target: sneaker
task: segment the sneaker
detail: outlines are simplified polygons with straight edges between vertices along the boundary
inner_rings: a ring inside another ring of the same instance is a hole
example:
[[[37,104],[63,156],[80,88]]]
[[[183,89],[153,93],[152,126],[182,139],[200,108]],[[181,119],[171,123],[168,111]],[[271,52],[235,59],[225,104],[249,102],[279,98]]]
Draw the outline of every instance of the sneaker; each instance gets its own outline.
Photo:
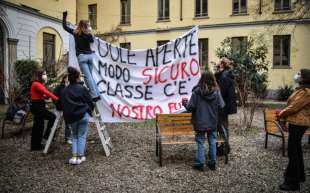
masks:
[[[72,144],[72,140],[71,139],[67,139],[69,140],[66,140],[67,144],[71,144],[70,145]]]
[[[42,145],[45,146],[47,142],[47,139],[43,138],[41,142]]]
[[[95,103],[100,100],[101,100],[100,96],[98,96],[93,98],[92,97],[92,101]]]
[[[86,161],[86,157],[84,156],[83,156],[78,159],[82,162],[81,163]]]
[[[81,162],[81,160],[75,157],[73,157],[69,159],[69,164],[75,165],[79,165]]]

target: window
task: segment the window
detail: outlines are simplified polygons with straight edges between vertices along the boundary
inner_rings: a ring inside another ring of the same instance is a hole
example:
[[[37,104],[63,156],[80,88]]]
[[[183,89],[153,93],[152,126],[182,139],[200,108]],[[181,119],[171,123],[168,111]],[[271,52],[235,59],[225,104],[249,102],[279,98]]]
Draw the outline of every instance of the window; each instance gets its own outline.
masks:
[[[124,24],[130,24],[130,0],[121,0],[121,22],[119,23]]]
[[[204,39],[199,39],[199,63],[201,67],[208,65],[208,38],[202,38]]]
[[[130,50],[131,48],[131,43],[130,42],[126,42],[124,43],[120,43],[120,47],[123,48]]]
[[[169,18],[169,0],[158,0],[158,20],[168,20]]]
[[[291,10],[291,4],[290,0],[275,0],[275,11],[287,10]]]
[[[245,36],[243,37],[232,37],[232,51],[234,54],[238,54],[242,55],[246,53],[247,47],[247,37]]]
[[[289,35],[275,35],[273,39],[273,66],[276,67],[286,67],[290,66],[290,46],[291,36]]]
[[[157,42],[157,47],[158,47],[165,44],[169,42],[169,40],[160,40],[158,41]]]
[[[233,0],[233,14],[243,14],[247,13],[247,0]]]
[[[207,16],[208,14],[208,0],[195,0],[196,2],[195,17],[200,17]]]
[[[55,36],[54,34],[46,33],[44,31],[43,36],[43,66],[46,70],[48,74],[55,73],[55,63],[56,65],[55,58]]]
[[[88,18],[90,22],[90,24],[93,29],[97,29],[97,4],[90,4],[92,5],[88,5]]]

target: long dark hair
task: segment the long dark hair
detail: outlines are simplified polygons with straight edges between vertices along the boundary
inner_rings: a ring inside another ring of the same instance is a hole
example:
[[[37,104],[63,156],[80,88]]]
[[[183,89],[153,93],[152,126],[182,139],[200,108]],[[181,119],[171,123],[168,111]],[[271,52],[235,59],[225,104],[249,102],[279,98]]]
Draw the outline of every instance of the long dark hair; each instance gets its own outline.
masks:
[[[91,32],[88,30],[89,22],[88,20],[80,20],[80,21],[77,27],[74,31],[74,33],[80,36],[82,33],[87,34],[88,34]]]
[[[214,76],[213,73],[209,72],[204,72],[201,77],[198,83],[198,86],[203,95],[205,95],[211,92],[212,92],[218,88],[218,86],[217,84]]]
[[[72,84],[77,83],[79,79],[80,75],[80,73],[76,68],[72,67],[68,67],[67,72],[68,70],[68,79],[71,85]]]
[[[43,68],[39,68],[39,70],[38,68],[33,76],[33,80],[31,81],[37,81],[43,83],[44,81],[42,78],[43,73],[44,75],[45,70]]]

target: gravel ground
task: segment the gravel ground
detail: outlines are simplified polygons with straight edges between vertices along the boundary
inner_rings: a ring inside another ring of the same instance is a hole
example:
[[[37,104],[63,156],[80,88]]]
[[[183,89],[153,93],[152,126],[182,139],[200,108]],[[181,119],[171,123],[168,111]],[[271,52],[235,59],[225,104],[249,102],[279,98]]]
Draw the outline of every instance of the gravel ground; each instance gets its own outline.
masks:
[[[70,146],[63,142],[63,130],[52,145],[50,153],[44,156],[41,152],[29,152],[30,137],[29,130],[22,136],[8,136],[0,141],[0,192],[14,192],[33,193],[48,192],[52,193],[65,192],[148,192],[220,192],[235,193],[278,192],[278,185],[283,181],[283,172],[287,164],[287,157],[281,157],[281,142],[279,138],[269,137],[269,149],[264,149],[264,137],[262,113],[257,113],[254,123],[254,129],[243,133],[238,130],[238,115],[231,118],[232,125],[231,140],[232,151],[227,165],[224,164],[224,160],[221,156],[217,163],[217,171],[207,170],[203,172],[194,171],[191,167],[195,151],[195,145],[164,146],[163,167],[159,167],[155,155],[155,135],[154,122],[134,124],[108,124],[109,131],[113,141],[114,148],[110,158],[105,156],[95,129],[91,129],[88,140],[87,155],[87,161],[78,166],[72,166],[66,163],[70,155]],[[301,192],[310,192],[310,147],[304,138],[304,156],[307,176],[307,180],[302,186]]]

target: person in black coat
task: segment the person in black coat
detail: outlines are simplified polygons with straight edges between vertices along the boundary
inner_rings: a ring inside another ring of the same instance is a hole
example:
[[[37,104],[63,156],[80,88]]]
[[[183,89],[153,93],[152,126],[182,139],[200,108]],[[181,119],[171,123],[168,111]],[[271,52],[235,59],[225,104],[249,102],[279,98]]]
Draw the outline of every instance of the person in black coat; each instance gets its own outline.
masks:
[[[218,70],[215,74],[216,79],[221,91],[222,96],[225,103],[225,107],[224,108],[220,113],[220,119],[219,124],[223,126],[225,128],[227,136],[228,144],[229,142],[229,128],[228,115],[237,113],[237,104],[236,100],[237,98],[235,90],[235,85],[234,76],[233,74],[230,66],[232,62],[228,59],[223,57],[220,61]],[[230,151],[230,146],[228,146],[228,151]]]
[[[69,85],[68,76],[66,73],[62,79],[61,83],[55,88],[54,93],[54,94],[60,98],[62,97],[64,89]],[[65,142],[69,143],[67,144],[72,144],[71,130],[68,124],[65,124]],[[58,100],[55,104],[57,112],[58,111],[63,111],[63,106],[61,100]]]

